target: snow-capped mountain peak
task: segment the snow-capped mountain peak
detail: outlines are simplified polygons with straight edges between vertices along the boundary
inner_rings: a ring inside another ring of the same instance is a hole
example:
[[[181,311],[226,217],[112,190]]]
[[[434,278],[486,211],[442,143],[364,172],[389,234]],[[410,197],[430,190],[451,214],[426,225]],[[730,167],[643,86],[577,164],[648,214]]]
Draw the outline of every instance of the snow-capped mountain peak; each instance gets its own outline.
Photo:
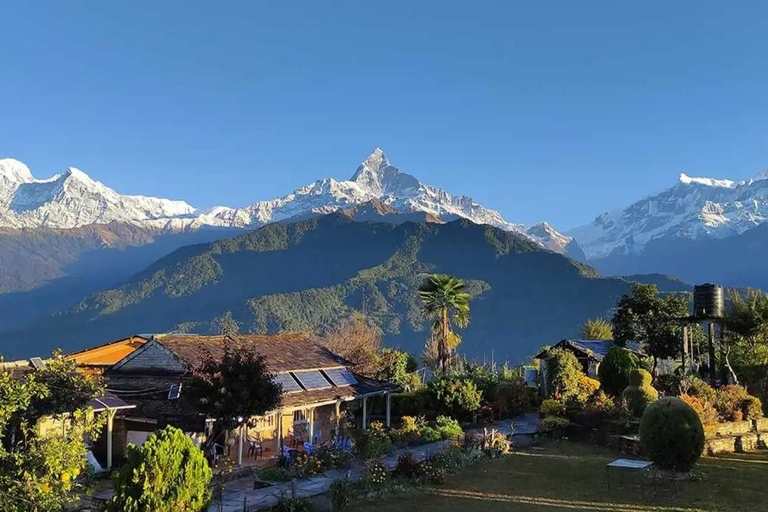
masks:
[[[754,179],[738,181],[720,179],[691,177],[683,173],[675,186],[660,193],[641,200],[624,209],[605,213],[599,216],[591,223],[568,232],[582,247],[590,260],[602,259],[611,255],[640,254],[651,240],[682,238],[690,239],[709,238],[722,238],[741,233],[768,220],[768,179],[765,173],[760,173]]]
[[[350,181],[358,184],[367,192],[378,198],[388,195],[395,196],[417,192],[421,183],[415,178],[403,172],[391,165],[383,151],[377,147],[359,166]]]
[[[382,150],[377,147],[363,160],[349,180],[341,181],[331,178],[324,178],[299,188],[280,198],[258,202],[242,208],[218,206],[207,211],[201,211],[184,202],[150,197],[122,195],[74,167],[47,179],[35,179],[24,163],[11,159],[0,160],[0,227],[23,228],[43,227],[60,228],[73,228],[91,224],[119,222],[172,230],[195,229],[206,226],[248,228],[297,217],[344,210],[376,200],[399,214],[423,213],[432,219],[447,221],[463,217],[479,224],[487,224],[518,233],[540,243],[547,248],[561,252],[574,243],[547,225],[542,231],[525,229],[504,219],[498,211],[485,208],[470,197],[453,195],[439,188],[427,184],[393,166]]]
[[[33,176],[30,170],[23,162],[10,158],[6,158],[4,159],[0,159],[0,187],[2,187],[2,181],[8,182],[22,183],[34,180]]]
[[[92,224],[104,224],[113,222],[137,223],[193,214],[196,209],[184,202],[150,197],[121,195],[103,184],[92,179],[84,172],[74,167],[69,167],[63,172],[46,179],[36,179],[26,165],[14,159],[0,160],[0,227],[21,228],[43,227],[69,229]]]
[[[737,186],[737,182],[725,179],[718,179],[695,177],[691,177],[684,173],[679,174],[679,183],[685,185],[689,185],[693,184],[719,188],[733,188]]]

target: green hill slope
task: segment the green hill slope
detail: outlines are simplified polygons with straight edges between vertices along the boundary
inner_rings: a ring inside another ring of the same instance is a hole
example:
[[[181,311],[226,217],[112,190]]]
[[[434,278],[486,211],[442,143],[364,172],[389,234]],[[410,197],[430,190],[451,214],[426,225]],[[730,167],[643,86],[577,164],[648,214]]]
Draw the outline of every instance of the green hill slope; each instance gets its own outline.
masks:
[[[58,345],[71,350],[131,334],[176,330],[205,333],[219,331],[222,325],[235,326],[242,332],[327,329],[356,310],[364,310],[385,332],[385,342],[419,353],[428,334],[426,322],[421,319],[416,289],[427,272],[451,273],[466,280],[473,295],[470,326],[464,333],[463,351],[477,357],[494,352],[497,358],[523,359],[540,345],[578,334],[578,326],[587,318],[606,314],[631,285],[623,279],[600,277],[592,268],[543,249],[516,234],[462,220],[445,224],[356,222],[340,213],[288,224],[274,224],[234,238],[185,247],[154,263],[121,287],[95,294],[82,302],[75,310],[63,313],[24,332],[8,333],[14,352],[45,351]]]

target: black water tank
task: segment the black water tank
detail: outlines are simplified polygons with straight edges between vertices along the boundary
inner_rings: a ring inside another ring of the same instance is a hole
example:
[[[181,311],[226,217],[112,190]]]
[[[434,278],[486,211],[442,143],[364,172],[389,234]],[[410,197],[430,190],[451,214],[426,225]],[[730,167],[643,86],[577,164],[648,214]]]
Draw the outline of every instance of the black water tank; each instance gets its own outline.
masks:
[[[722,286],[709,283],[694,286],[694,317],[699,318],[720,318],[723,316],[724,304],[723,290]]]

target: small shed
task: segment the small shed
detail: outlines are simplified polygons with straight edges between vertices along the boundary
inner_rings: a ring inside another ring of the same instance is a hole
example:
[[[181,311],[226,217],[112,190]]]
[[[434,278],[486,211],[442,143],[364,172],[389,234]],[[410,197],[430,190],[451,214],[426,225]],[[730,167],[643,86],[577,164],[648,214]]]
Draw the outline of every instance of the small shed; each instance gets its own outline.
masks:
[[[551,348],[561,348],[573,352],[581,364],[585,374],[593,378],[598,378],[598,368],[610,348],[614,346],[613,340],[585,340],[563,339]],[[534,357],[537,359],[546,360],[547,356],[547,349]],[[542,365],[542,374],[544,371],[544,365]]]

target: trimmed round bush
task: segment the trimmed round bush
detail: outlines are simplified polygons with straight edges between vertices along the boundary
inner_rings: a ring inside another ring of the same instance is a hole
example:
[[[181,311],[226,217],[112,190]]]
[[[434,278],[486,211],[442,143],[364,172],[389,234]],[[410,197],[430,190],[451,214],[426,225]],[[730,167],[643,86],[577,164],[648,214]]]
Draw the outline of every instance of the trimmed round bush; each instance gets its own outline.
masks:
[[[657,400],[659,396],[658,392],[649,384],[652,380],[650,373],[642,369],[635,369],[630,372],[629,379],[631,385],[626,388],[621,396],[626,400],[628,408],[633,415],[637,417],[641,417],[645,409],[649,404]]]
[[[603,360],[598,369],[599,376],[602,388],[608,393],[615,396],[619,396],[629,384],[629,375],[631,371],[640,367],[640,360],[633,352],[621,347],[615,346],[610,348]]]
[[[629,385],[632,386],[642,387],[643,386],[650,386],[652,382],[652,375],[647,371],[643,369],[637,369],[630,372],[629,377]]]
[[[700,457],[704,448],[704,432],[701,420],[692,407],[679,398],[673,397],[664,397],[647,406],[641,419],[639,431],[642,449],[659,468],[682,472],[689,471]]]

